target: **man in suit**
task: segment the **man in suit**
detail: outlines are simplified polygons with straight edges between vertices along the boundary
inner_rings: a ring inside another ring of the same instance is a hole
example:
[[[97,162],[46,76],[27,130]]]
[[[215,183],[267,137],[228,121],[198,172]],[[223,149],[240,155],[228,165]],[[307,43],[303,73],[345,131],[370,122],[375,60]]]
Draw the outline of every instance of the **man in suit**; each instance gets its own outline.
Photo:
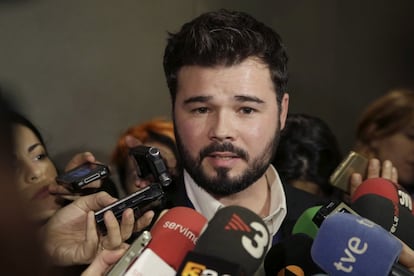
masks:
[[[183,25],[179,32],[170,34],[164,55],[164,69],[171,97],[177,145],[183,168],[183,184],[185,204],[193,207],[209,219],[223,206],[238,205],[250,209],[263,218],[272,236],[276,235],[287,213],[285,193],[277,172],[270,162],[277,146],[280,133],[284,126],[288,110],[289,98],[287,91],[287,55],[280,37],[274,30],[245,13],[224,10],[208,12]]]

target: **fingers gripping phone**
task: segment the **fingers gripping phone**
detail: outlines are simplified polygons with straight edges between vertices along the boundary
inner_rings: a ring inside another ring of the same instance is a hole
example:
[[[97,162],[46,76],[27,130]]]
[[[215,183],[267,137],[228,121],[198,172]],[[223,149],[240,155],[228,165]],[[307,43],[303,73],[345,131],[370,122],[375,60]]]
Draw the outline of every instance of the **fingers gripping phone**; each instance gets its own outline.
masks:
[[[349,193],[350,178],[353,173],[358,173],[362,175],[363,179],[365,178],[367,171],[368,163],[368,159],[362,155],[354,151],[350,151],[346,158],[341,162],[335,170],[330,177],[330,183],[334,186],[348,193]]]
[[[111,210],[119,222],[122,218],[122,213],[128,208],[133,209],[135,219],[137,219],[143,215],[146,211],[151,210],[163,205],[165,197],[165,195],[159,183],[153,183],[146,187],[117,201],[110,205],[96,212],[95,213],[95,220],[97,224],[98,228],[102,234],[106,234],[107,231],[105,226],[104,219],[104,212]]]
[[[86,162],[75,168],[57,176],[56,179],[57,183],[62,185],[71,191],[80,191],[82,187],[96,180],[105,178],[109,176],[110,174],[109,168],[105,165],[96,163]]]

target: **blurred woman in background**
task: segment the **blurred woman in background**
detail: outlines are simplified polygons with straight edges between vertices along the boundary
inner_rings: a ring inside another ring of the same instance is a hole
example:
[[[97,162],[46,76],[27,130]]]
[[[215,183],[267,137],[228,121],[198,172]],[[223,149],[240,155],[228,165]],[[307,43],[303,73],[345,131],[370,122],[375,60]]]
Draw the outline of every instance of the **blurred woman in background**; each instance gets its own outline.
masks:
[[[14,166],[16,173],[17,186],[23,199],[27,206],[28,213],[31,219],[41,224],[45,222],[60,208],[79,196],[74,196],[60,185],[56,184],[56,178],[58,174],[58,170],[50,157],[44,140],[40,132],[31,121],[21,114],[16,112],[10,112],[10,121],[13,127],[14,143]],[[95,157],[89,152],[76,154],[68,164],[66,170],[70,169],[87,161],[92,162],[96,162]],[[105,181],[97,181],[88,185],[90,187],[92,186],[98,188],[94,191],[102,190],[106,191],[116,198],[118,194],[114,184],[105,180]]]
[[[390,160],[397,170],[399,184],[406,188],[410,192],[413,197],[414,193],[414,91],[407,89],[394,89],[372,102],[362,113],[358,121],[356,132],[356,139],[355,150],[369,158],[377,158],[381,161]]]

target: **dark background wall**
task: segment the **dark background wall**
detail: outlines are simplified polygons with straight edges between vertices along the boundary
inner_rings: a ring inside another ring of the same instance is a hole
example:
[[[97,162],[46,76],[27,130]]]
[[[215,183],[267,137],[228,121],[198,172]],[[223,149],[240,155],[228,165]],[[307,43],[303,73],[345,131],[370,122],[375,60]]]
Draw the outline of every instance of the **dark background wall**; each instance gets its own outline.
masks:
[[[318,116],[325,120],[335,132],[344,152],[351,147],[357,117],[365,105],[394,86],[413,85],[414,61],[414,24],[411,16],[414,6],[414,1],[406,0],[387,1],[383,0],[358,1],[322,0],[273,1],[163,0],[140,1],[80,0],[0,0],[0,82],[16,99],[21,110],[31,118],[45,136],[49,149],[59,164],[64,164],[74,152],[88,150],[94,152],[100,161],[107,162],[119,134],[128,126],[158,116],[170,117],[170,103],[162,68],[162,58],[167,31],[175,31],[185,22],[205,11],[223,7],[245,11],[272,26],[280,33],[288,49],[290,76],[289,90],[291,98],[290,111],[307,113]]]

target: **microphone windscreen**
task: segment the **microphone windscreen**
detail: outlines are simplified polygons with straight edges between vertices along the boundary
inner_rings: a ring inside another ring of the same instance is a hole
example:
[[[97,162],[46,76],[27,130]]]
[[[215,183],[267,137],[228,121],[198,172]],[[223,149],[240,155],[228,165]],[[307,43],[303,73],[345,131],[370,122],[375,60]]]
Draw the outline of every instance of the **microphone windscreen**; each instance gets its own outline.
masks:
[[[367,219],[347,213],[337,213],[327,217],[321,226],[311,248],[311,255],[314,261],[326,272],[330,275],[348,276],[353,275],[369,275],[384,276],[388,275],[397,259],[402,249],[402,244],[391,234],[378,225]]]
[[[352,202],[363,196],[367,194],[375,194],[382,197],[386,198],[393,202],[395,205],[399,205],[409,210],[409,212],[413,212],[411,196],[409,194],[403,187],[387,179],[381,178],[369,178],[359,185],[353,194],[351,200]]]
[[[399,207],[387,198],[382,197],[375,194],[366,194],[357,198],[352,204],[352,209],[356,211],[360,215],[370,220],[383,227],[384,229],[393,233],[395,232],[395,223],[398,223],[399,215]]]
[[[369,178],[359,185],[352,197],[352,208],[362,216],[367,218],[380,225],[385,229],[389,231],[406,243],[409,247],[414,248],[414,237],[412,234],[412,230],[414,226],[414,217],[412,213],[412,203],[411,196],[400,185],[396,184],[389,180],[382,178]]]
[[[244,272],[239,264],[234,263],[212,256],[191,251],[193,252],[188,253],[176,274],[180,276],[197,275],[224,275],[241,276],[245,276]]]
[[[387,198],[382,197],[375,194],[366,194],[361,196],[352,203],[352,208],[360,215],[374,222],[393,234],[406,243],[409,247],[414,248],[414,237],[413,233],[414,225],[414,218],[411,212],[406,208],[394,203]]]
[[[311,275],[325,272],[315,264],[311,257],[310,252],[313,240],[308,235],[299,233],[288,237],[280,242],[272,246],[272,247],[267,254],[264,261],[264,268],[267,275]]]
[[[381,178],[368,178],[359,185],[353,194],[351,200],[353,201],[357,199],[361,196],[367,194],[376,194],[389,199],[394,203],[398,204],[398,194],[396,193],[396,189],[393,183],[387,179]]]
[[[240,264],[247,275],[253,275],[262,262],[269,246],[270,240],[268,229],[263,221],[257,214],[246,208],[239,206],[228,206],[218,210],[214,216],[209,222],[207,227],[199,239],[194,249],[194,252],[208,255],[216,257],[220,259],[235,263]]]
[[[151,230],[152,239],[147,247],[149,248],[162,259],[176,270],[177,270],[187,253],[194,248],[197,241],[202,231],[207,223],[207,219],[198,212],[193,209],[185,207],[174,207],[167,211],[153,226]]]
[[[323,206],[315,206],[307,209],[303,212],[297,220],[292,230],[292,234],[296,234],[301,233],[305,234],[312,238],[316,236],[319,228],[312,220],[316,214],[322,207]]]

